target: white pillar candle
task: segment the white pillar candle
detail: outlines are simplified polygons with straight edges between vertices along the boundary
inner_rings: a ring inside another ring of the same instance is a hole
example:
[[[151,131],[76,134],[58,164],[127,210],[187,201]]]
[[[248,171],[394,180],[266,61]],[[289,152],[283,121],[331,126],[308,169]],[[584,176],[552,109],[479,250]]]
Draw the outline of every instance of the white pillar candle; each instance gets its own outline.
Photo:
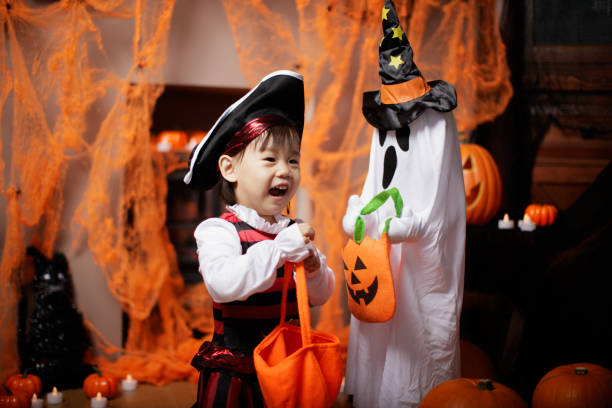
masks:
[[[132,391],[136,389],[138,381],[131,376],[131,374],[127,374],[126,378],[122,380],[121,384],[122,386],[122,390],[125,391]]]
[[[91,399],[91,408],[106,408],[107,398],[102,396],[100,392],[98,392],[96,396],[92,398]]]
[[[34,393],[31,400],[31,408],[43,408],[43,400],[38,398],[36,393]]]
[[[59,392],[56,387],[53,387],[52,392],[48,393],[47,393],[46,397],[48,405],[61,404],[63,399],[62,392]]]

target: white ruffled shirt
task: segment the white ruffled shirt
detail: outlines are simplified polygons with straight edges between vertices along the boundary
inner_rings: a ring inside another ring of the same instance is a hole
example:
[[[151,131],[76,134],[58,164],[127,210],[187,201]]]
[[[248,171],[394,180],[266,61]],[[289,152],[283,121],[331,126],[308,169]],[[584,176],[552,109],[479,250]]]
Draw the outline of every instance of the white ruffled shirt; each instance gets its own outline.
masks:
[[[270,223],[258,215],[256,210],[237,204],[226,207],[239,218],[257,230],[276,235],[275,239],[262,241],[253,245],[243,254],[238,234],[233,224],[220,218],[210,218],[199,224],[194,233],[198,249],[199,269],[211,298],[216,302],[223,303],[239,300],[244,300],[253,294],[264,291],[272,286],[276,278],[276,271],[285,261],[298,262],[308,257],[310,249],[320,259],[320,272],[307,273],[306,280],[310,306],[317,306],[326,302],[332,294],[335,284],[334,272],[327,266],[326,259],[312,243],[306,244],[297,223],[289,226],[290,218],[279,214],[275,215],[276,223]]]

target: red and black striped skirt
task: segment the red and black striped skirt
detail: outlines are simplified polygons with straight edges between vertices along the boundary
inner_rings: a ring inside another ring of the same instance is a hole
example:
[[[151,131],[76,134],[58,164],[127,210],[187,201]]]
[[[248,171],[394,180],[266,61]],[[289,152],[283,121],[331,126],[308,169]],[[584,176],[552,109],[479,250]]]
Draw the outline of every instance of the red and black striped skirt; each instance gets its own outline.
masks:
[[[252,354],[233,353],[224,347],[215,345],[209,342],[205,342],[192,361],[192,365],[200,371],[196,404],[192,407],[203,408],[236,408],[265,407],[261,392],[254,368]]]

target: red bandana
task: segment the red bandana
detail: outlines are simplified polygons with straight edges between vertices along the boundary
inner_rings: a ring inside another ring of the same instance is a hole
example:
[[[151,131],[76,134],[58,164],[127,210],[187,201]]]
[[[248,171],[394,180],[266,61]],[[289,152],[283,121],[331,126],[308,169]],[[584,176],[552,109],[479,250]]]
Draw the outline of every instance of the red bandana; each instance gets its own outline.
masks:
[[[267,115],[255,118],[246,123],[228,142],[225,149],[224,154],[229,156],[233,156],[244,149],[255,138],[268,129],[277,126],[291,126],[287,120],[275,115]]]

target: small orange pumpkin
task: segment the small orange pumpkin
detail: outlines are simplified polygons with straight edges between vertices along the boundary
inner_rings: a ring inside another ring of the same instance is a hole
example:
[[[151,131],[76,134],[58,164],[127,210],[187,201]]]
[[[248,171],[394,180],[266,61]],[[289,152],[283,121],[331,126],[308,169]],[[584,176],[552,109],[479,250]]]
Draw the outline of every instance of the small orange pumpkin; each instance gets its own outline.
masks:
[[[10,390],[10,389],[6,384],[2,384],[0,388],[0,408],[29,408],[31,404],[30,399],[25,392],[19,390],[14,392]]]
[[[536,225],[541,226],[547,226],[553,224],[556,219],[558,215],[558,211],[556,207],[552,205],[548,204],[531,204],[526,207],[525,212]]]
[[[528,406],[522,398],[514,391],[508,387],[488,379],[478,379],[458,378],[440,384],[429,391],[420,403],[419,408],[463,408],[467,407],[490,408],[528,408]]]
[[[532,397],[532,408],[568,408],[579,407],[583,408],[612,407],[612,371],[597,364],[581,363],[559,366],[548,372],[537,384]]]
[[[99,391],[103,397],[112,398],[116,395],[117,387],[117,382],[114,376],[103,373],[94,365],[93,368],[95,373],[89,375],[85,380],[83,384],[83,389],[88,398],[92,398],[96,396]]]
[[[6,383],[7,386],[12,392],[21,391],[28,395],[28,398],[32,398],[33,393],[40,395],[42,390],[42,385],[41,381],[39,377],[28,373],[28,370],[25,370],[23,374],[16,374],[9,377]]]
[[[460,347],[461,371],[461,377],[468,378],[495,378],[495,370],[491,361],[485,352],[480,348],[472,343],[465,340],[460,340]]]
[[[481,225],[486,223],[491,220],[498,211],[501,204],[502,192],[502,186],[500,174],[496,164],[494,160],[487,150],[477,144],[461,143],[460,146],[464,183],[466,198],[466,223],[474,225]]]

